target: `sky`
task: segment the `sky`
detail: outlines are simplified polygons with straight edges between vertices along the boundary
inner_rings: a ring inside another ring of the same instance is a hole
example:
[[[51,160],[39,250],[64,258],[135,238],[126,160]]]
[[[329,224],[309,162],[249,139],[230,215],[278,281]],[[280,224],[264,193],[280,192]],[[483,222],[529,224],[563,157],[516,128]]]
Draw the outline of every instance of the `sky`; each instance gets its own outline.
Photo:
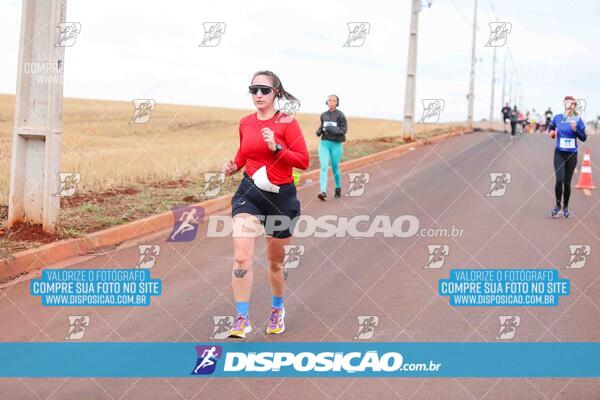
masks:
[[[399,120],[403,118],[411,1],[351,0],[342,2],[305,0],[301,2],[263,1],[211,1],[106,0],[99,2],[68,0],[67,21],[81,23],[81,31],[72,47],[65,47],[64,97],[121,100],[152,98],[159,105],[163,103],[243,108],[253,108],[247,89],[254,71],[270,69],[280,77],[286,89],[301,100],[300,111],[318,113],[325,111],[325,100],[331,92],[340,96],[340,108],[346,115]],[[512,28],[505,45],[497,48],[495,100],[495,117],[501,107],[504,59],[507,66],[506,100],[511,80],[516,88],[512,91],[523,95],[521,108],[542,111],[551,105],[554,110],[561,110],[563,96],[569,95],[586,100],[585,119],[589,120],[600,114],[600,54],[597,43],[600,33],[600,2],[592,0],[561,0],[500,1],[478,0],[477,23],[474,119],[490,118],[493,48],[485,46],[490,37],[489,22],[509,22]],[[421,99],[443,99],[445,105],[439,121],[466,121],[472,41],[473,0],[434,0],[431,7],[424,6],[419,14],[416,107],[417,119],[422,115]],[[15,93],[22,2],[14,0],[3,0],[0,4],[0,49],[4,57],[0,67],[0,93]],[[224,22],[225,30],[217,47],[200,47],[204,34],[203,22]],[[349,35],[349,22],[367,22],[370,28],[362,46],[343,47]]]

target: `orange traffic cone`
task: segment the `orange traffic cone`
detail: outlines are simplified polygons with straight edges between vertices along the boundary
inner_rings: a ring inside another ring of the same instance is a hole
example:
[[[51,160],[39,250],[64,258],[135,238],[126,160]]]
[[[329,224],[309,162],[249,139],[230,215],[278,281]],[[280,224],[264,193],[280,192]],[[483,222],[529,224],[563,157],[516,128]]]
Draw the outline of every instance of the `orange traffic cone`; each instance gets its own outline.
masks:
[[[578,182],[575,188],[578,189],[596,189],[596,188],[593,182],[592,173],[590,154],[589,148],[587,148],[585,152],[580,174]]]

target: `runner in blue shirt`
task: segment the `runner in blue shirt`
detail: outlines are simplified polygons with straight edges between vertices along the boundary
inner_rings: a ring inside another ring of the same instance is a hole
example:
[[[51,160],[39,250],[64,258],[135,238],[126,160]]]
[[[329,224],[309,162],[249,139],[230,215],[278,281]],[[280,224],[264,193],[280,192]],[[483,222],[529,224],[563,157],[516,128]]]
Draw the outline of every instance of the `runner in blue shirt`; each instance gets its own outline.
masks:
[[[562,204],[563,215],[566,219],[570,216],[568,205],[571,190],[570,185],[574,170],[577,164],[578,146],[577,140],[586,141],[585,124],[576,110],[577,102],[571,95],[564,98],[565,109],[565,113],[555,115],[550,124],[549,130],[553,139],[556,138],[556,145],[554,155],[554,166],[556,178],[555,190],[556,204],[550,215],[555,219],[561,210],[561,196],[564,200]]]

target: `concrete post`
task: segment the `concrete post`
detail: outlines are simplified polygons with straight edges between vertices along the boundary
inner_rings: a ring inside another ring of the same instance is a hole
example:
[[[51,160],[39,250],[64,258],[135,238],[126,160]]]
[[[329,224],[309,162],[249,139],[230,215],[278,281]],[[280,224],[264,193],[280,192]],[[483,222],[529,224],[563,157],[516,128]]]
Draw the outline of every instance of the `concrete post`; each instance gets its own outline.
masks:
[[[55,233],[60,201],[59,193],[60,140],[63,91],[64,47],[58,43],[60,34],[59,23],[64,23],[66,15],[66,0],[23,0],[17,81],[9,197],[8,228],[20,221],[37,224],[43,224],[43,230],[48,233]]]

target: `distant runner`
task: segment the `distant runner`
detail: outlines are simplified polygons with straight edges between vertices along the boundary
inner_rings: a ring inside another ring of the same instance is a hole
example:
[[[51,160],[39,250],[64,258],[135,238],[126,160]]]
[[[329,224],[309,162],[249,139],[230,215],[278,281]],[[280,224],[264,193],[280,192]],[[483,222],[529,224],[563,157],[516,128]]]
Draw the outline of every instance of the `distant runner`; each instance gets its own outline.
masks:
[[[529,133],[537,133],[538,129],[539,129],[540,119],[541,118],[539,114],[536,110],[537,109],[533,108],[529,119],[530,124],[530,128]]]
[[[504,129],[504,133],[507,133],[507,128],[510,123],[510,119],[509,115],[511,110],[509,104],[507,103],[506,102],[504,106],[501,110],[501,111],[503,118]]]
[[[324,201],[327,197],[326,193],[328,177],[329,164],[330,160],[335,184],[335,198],[341,198],[341,176],[339,166],[343,153],[343,144],[347,130],[347,122],[345,116],[341,111],[336,108],[339,106],[339,99],[337,95],[330,95],[326,103],[328,110],[320,115],[321,124],[316,133],[316,135],[321,137],[321,141],[318,149],[320,165],[320,191],[318,198]]]
[[[568,206],[571,190],[570,183],[577,163],[578,147],[577,139],[582,141],[586,141],[585,124],[576,111],[577,104],[575,100],[571,95],[564,98],[565,110],[565,114],[559,114],[555,115],[550,124],[551,137],[556,139],[556,145],[554,155],[554,166],[556,178],[555,190],[556,204],[555,208],[551,212],[551,217],[556,218],[561,210],[561,197],[563,200],[562,204],[563,216],[566,218],[570,217]]]
[[[545,112],[545,130],[548,131],[550,130],[550,126],[552,121],[553,113],[550,106]]]
[[[510,111],[509,116],[510,123],[511,127],[511,139],[515,139],[514,138],[516,132],[516,129],[519,118],[519,113],[517,109],[517,108],[516,104],[513,109]]]

